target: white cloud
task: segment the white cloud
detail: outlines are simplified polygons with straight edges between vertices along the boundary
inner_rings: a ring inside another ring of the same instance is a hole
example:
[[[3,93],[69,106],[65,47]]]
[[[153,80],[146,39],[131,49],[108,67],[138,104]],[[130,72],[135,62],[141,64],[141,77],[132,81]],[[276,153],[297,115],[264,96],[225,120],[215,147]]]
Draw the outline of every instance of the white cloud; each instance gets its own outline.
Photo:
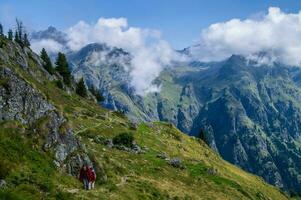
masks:
[[[199,40],[200,45],[191,48],[192,55],[201,60],[206,61],[215,61],[224,59],[234,54],[238,54],[248,56],[261,52],[267,52],[272,61],[281,62],[285,64],[292,65],[301,66],[301,58],[300,54],[301,50],[301,12],[297,13],[284,13],[278,8],[272,7],[268,9],[268,13],[259,17],[254,17],[245,20],[233,19],[226,22],[213,24],[206,29],[202,31],[200,41]],[[268,60],[262,59],[263,63]]]
[[[78,22],[77,24],[69,28],[66,32],[69,38],[68,47],[75,51],[80,49],[90,43],[105,43],[111,46],[122,48],[127,51],[129,51],[133,57],[131,66],[126,66],[126,70],[128,70],[131,77],[131,84],[135,89],[136,93],[140,95],[144,95],[149,92],[159,91],[160,87],[152,84],[153,80],[158,77],[161,71],[174,59],[176,59],[176,52],[172,50],[172,49],[167,42],[161,39],[161,35],[159,31],[139,28],[135,27],[129,27],[126,18],[101,18],[94,24],[89,24],[83,21]],[[94,58],[97,54],[93,54]],[[98,55],[101,57],[104,55]]]
[[[38,53],[44,48],[50,53],[56,53],[60,51],[63,51],[64,48],[63,45],[51,39],[44,39],[40,40],[35,40],[31,41],[31,47],[34,51]]]
[[[66,35],[67,44],[61,44],[55,40],[49,39],[37,40],[31,41],[33,49],[38,53],[43,47],[50,52],[67,51],[77,51],[89,44],[94,43],[104,43],[112,47],[117,47],[123,49],[131,54],[131,65],[128,64],[128,58],[124,57],[110,61],[106,56],[107,52],[93,52],[89,59],[90,65],[96,65],[105,61],[108,62],[116,62],[123,63],[126,71],[128,71],[131,79],[130,85],[134,88],[137,94],[144,95],[150,92],[156,92],[160,91],[160,86],[154,85],[153,80],[158,77],[161,71],[171,63],[169,62],[180,59],[179,55],[172,49],[168,43],[161,38],[161,34],[158,30],[143,29],[135,27],[129,27],[126,18],[101,18],[95,23],[88,23],[84,21],[80,21],[76,24],[65,31]]]

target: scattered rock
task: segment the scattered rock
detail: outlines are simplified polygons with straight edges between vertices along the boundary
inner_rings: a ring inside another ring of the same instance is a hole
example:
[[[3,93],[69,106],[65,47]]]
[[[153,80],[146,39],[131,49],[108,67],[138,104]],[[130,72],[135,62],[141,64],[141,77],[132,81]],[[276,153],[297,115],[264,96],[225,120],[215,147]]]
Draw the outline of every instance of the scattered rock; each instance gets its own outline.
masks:
[[[143,149],[144,151],[148,151],[150,149],[148,147],[144,146]]]
[[[98,144],[102,144],[107,145],[105,144],[106,142],[106,138],[102,136],[97,135],[99,136],[94,137],[93,141]]]
[[[125,127],[127,127],[127,124],[124,122],[120,122],[120,126],[121,125]]]
[[[72,189],[67,189],[67,192],[73,194],[80,192],[79,191],[79,189],[74,189],[76,188]]]
[[[129,124],[129,128],[132,130],[137,130],[138,127],[136,123],[132,122]]]
[[[104,143],[107,147],[112,148],[113,148],[114,145],[112,139],[106,139]]]
[[[123,145],[113,145],[112,147],[120,150],[133,153],[138,154],[142,154],[146,152],[146,150],[141,148],[138,144],[134,143],[133,143],[132,147],[127,147]]]
[[[166,159],[168,158],[168,155],[164,152],[157,154],[157,157],[165,160]]]
[[[0,188],[3,188],[7,186],[7,184],[5,180],[4,179],[0,179]]]
[[[130,152],[131,150],[131,149],[122,145],[114,145],[113,147],[120,150]]]
[[[207,172],[208,174],[213,175],[217,175],[218,174],[218,170],[214,168],[213,169],[212,167],[208,169]]]
[[[183,164],[182,165],[182,161],[178,158],[172,158],[168,163],[172,166],[176,168],[183,169],[185,168]]]
[[[106,115],[99,115],[96,117],[103,120],[107,120],[108,118],[108,116]]]
[[[75,111],[73,113],[73,117],[77,118],[78,116],[79,118],[79,113]]]

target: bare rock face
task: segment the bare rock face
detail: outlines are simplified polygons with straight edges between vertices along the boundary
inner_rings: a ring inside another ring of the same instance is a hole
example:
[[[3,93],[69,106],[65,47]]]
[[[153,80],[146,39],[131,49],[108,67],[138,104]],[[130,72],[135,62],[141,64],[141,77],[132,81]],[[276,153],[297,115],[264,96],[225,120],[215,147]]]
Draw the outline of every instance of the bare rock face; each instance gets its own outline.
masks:
[[[51,104],[32,86],[24,80],[16,75],[11,69],[2,66],[0,69],[0,122],[11,120],[15,120],[34,128],[36,130],[36,134],[45,134],[46,138],[43,147],[44,151],[54,150],[54,162],[57,167],[64,168],[69,174],[76,175],[80,167],[85,163],[91,163],[89,157],[84,153],[78,140],[74,136],[71,128],[66,128],[63,133],[59,131],[61,127],[66,125],[66,119],[58,113],[55,107]],[[43,125],[43,130],[39,127]]]

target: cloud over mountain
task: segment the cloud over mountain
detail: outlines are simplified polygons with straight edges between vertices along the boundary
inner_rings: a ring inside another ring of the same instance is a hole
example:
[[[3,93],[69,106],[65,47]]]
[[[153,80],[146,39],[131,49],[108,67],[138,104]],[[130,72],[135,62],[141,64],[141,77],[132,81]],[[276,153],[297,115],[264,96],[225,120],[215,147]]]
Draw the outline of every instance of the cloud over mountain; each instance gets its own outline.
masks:
[[[79,50],[83,47],[91,43],[105,43],[110,46],[115,46],[124,49],[132,54],[133,56],[132,64],[130,70],[131,84],[139,95],[143,95],[149,92],[159,91],[159,86],[153,85],[152,82],[171,61],[177,59],[178,55],[170,46],[167,42],[162,39],[159,31],[134,27],[129,27],[126,18],[101,18],[95,23],[88,23],[84,21],[80,21],[76,24],[65,31],[67,41],[66,45],[68,49],[75,51]],[[34,40],[32,45],[37,52],[44,46],[50,51],[61,50],[60,46],[57,41],[50,39],[45,40]]]
[[[225,59],[233,54],[239,54],[247,56],[261,52],[267,52],[272,59],[270,60],[284,63],[284,64],[301,66],[301,58],[300,54],[301,50],[301,12],[297,13],[285,13],[276,7],[270,7],[267,14],[265,14],[258,19],[252,19],[252,18],[243,20],[237,19],[232,19],[228,21],[220,23],[216,23],[203,30],[199,41],[199,45],[192,47],[190,51],[194,57],[204,61],[213,61]]]

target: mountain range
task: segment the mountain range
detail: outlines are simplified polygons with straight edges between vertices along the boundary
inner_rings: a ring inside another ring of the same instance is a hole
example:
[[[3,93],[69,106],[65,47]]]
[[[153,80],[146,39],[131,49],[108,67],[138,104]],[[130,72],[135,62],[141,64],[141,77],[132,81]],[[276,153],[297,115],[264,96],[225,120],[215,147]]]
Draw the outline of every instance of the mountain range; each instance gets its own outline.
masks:
[[[287,191],[301,193],[301,141],[300,137],[301,105],[300,87],[301,83],[301,72],[299,68],[278,63],[262,63],[257,60],[238,55],[233,55],[224,61],[207,63],[196,60],[181,62],[174,62],[171,67],[165,68],[153,82],[161,87],[159,92],[149,93],[144,96],[137,95],[129,83],[131,78],[126,66],[131,65],[132,54],[120,48],[96,43],[90,44],[75,52],[68,52],[69,63],[75,78],[83,78],[88,86],[92,85],[98,89],[104,98],[104,102],[98,102],[104,107],[125,113],[133,122],[165,121],[173,124],[182,131],[191,136],[201,137],[205,142],[223,158],[245,170],[263,177],[265,181]],[[48,30],[31,35],[35,39],[50,38],[65,46],[64,34],[51,34],[59,32],[50,26]],[[189,56],[190,47],[178,52]],[[265,54],[259,51],[259,55]]]
[[[88,90],[85,97],[77,94],[75,81],[70,81],[67,86],[63,82],[63,77],[56,71],[50,74],[43,66],[43,60],[29,48],[0,35],[0,189],[0,199],[29,200],[52,199],[149,199],[234,199],[286,200],[291,198],[277,188],[266,183],[262,178],[246,172],[224,160],[201,139],[185,135],[171,123],[161,122],[146,122],[137,124],[129,121],[125,115],[119,111],[109,110],[97,104],[95,97]],[[97,176],[94,190],[84,190],[77,176],[83,163],[94,167]],[[93,45],[88,48],[107,50],[116,53],[106,54],[106,60],[117,55],[122,55],[126,57],[130,56],[120,49],[107,47],[103,45]]]

